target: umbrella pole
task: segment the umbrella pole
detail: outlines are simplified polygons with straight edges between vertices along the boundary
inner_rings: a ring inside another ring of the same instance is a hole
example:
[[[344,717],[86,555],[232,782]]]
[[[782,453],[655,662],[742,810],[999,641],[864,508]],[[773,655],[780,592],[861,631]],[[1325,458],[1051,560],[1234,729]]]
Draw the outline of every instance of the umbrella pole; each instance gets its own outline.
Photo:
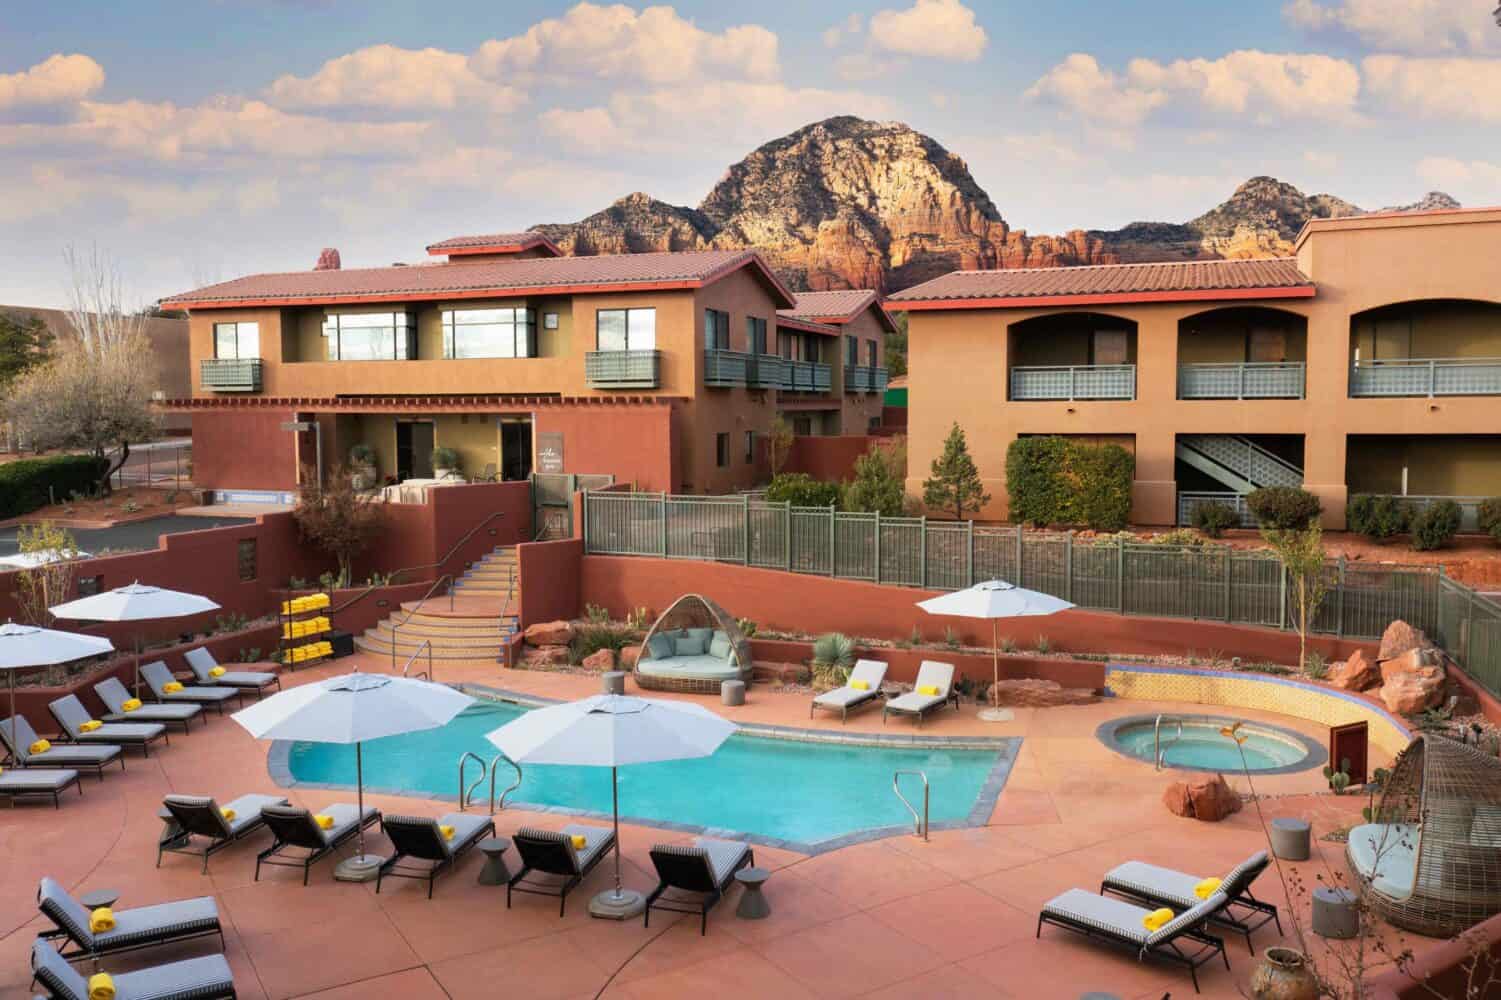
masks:
[[[367,856],[365,852],[362,759],[362,743],[356,742],[357,825],[357,846],[355,855],[345,859],[336,866],[334,876],[336,880],[351,882],[364,882],[376,879],[380,868],[386,859],[382,856]]]
[[[18,744],[18,726],[16,722],[15,691],[15,679],[16,669],[11,669],[6,671],[9,676],[10,725],[7,736],[7,742],[13,745],[13,755],[17,767],[25,767]]]
[[[640,914],[645,909],[645,899],[642,893],[635,890],[627,890],[623,887],[621,871],[621,849],[619,836],[618,767],[611,766],[612,790],[612,816],[614,836],[614,862],[615,868],[614,889],[601,891],[590,902],[590,912],[592,916],[605,919],[625,920]]]
[[[356,742],[357,804],[357,855],[361,858],[365,856],[363,831],[363,792],[362,769],[362,750],[361,743]]]
[[[994,706],[999,708],[999,692],[998,688],[999,674],[998,662],[999,658],[998,641],[998,636],[997,632],[998,626],[996,619],[992,619],[993,678],[993,684],[991,694],[991,699]]]
[[[618,778],[618,768],[612,765],[612,808],[614,839],[614,877],[615,887],[614,894],[617,899],[621,896],[622,885],[621,868],[621,851],[619,837]]]

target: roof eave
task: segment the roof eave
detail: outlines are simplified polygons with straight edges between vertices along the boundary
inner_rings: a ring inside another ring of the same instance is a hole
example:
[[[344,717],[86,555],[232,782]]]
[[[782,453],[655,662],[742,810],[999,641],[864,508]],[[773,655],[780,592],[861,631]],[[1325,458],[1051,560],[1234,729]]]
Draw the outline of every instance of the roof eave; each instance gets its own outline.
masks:
[[[209,310],[260,307],[355,305],[376,303],[421,302],[495,298],[511,298],[581,294],[605,294],[619,292],[678,291],[698,289],[715,278],[685,279],[669,281],[590,283],[499,288],[457,289],[409,292],[277,297],[267,296],[198,300],[187,298],[163,299],[159,304],[164,308]]]
[[[1223,289],[1203,289],[1188,291],[1150,291],[1126,293],[1102,293],[1031,296],[913,299],[893,299],[888,301],[893,311],[921,311],[999,309],[1020,309],[1075,305],[1110,305],[1212,301],[1250,301],[1268,299],[1303,299],[1316,297],[1316,288],[1312,283],[1305,285]]]
[[[426,252],[431,256],[463,256],[493,254],[520,253],[540,246],[549,250],[554,257],[566,256],[561,249],[547,237],[538,235],[536,237],[514,243],[473,244],[444,247],[442,243],[426,246]]]

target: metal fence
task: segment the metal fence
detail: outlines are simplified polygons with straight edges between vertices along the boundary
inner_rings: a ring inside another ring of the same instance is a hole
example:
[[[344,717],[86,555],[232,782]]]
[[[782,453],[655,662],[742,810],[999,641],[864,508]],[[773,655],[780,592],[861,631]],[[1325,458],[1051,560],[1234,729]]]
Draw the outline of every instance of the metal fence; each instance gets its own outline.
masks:
[[[1430,634],[1448,653],[1462,665],[1469,676],[1495,694],[1501,697],[1501,605],[1446,577],[1440,580],[1438,622],[1436,630]]]
[[[134,445],[125,463],[112,476],[113,487],[123,489],[131,486],[182,489],[192,484],[192,445],[190,440],[156,442]],[[119,460],[119,451],[108,454],[111,463]]]
[[[895,518],[773,503],[752,496],[692,497],[657,493],[587,493],[583,499],[586,553],[708,560],[892,585],[951,590],[996,577],[1068,600],[1081,607],[1133,615],[1191,618],[1284,628],[1292,626],[1295,612],[1281,565],[1269,553],[1220,547],[1193,549],[1115,539],[1088,541],[1067,533],[1044,533],[921,518]],[[1398,617],[1435,635],[1440,619],[1440,568],[1425,566],[1372,566],[1340,560],[1329,565],[1331,589],[1313,625],[1315,632],[1352,637],[1376,637]]]

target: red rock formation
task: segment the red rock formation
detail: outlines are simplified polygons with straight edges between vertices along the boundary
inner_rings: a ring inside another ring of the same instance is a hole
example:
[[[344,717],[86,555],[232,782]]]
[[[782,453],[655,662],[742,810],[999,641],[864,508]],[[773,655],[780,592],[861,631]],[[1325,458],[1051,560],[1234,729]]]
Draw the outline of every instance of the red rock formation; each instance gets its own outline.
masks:
[[[1381,685],[1383,678],[1380,669],[1368,659],[1361,650],[1356,650],[1347,660],[1332,667],[1328,675],[1328,680],[1333,686],[1352,691],[1363,691]]]
[[[1241,799],[1228,785],[1221,775],[1196,777],[1186,782],[1174,782],[1164,791],[1163,802],[1167,809],[1175,815],[1207,822],[1217,822],[1240,810],[1243,806]]]
[[[527,645],[538,647],[566,646],[575,635],[575,627],[570,621],[560,620],[534,624],[527,627],[524,633],[524,640]]]
[[[1377,657],[1378,662],[1397,657],[1410,650],[1424,647],[1428,645],[1426,637],[1422,631],[1401,620],[1395,620],[1387,627],[1382,636]]]
[[[583,658],[581,664],[584,668],[597,671],[609,671],[615,669],[615,651],[609,648],[602,648]]]

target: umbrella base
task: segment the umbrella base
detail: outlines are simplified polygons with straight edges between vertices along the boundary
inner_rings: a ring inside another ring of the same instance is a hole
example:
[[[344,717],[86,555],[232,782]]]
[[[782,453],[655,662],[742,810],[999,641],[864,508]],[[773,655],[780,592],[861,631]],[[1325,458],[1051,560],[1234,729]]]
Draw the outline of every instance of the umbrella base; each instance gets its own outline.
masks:
[[[1004,708],[991,707],[982,710],[978,713],[978,717],[981,721],[993,723],[1011,721],[1015,719],[1015,715],[1012,710]]]
[[[642,893],[629,889],[621,889],[618,895],[613,888],[599,893],[590,901],[589,908],[591,916],[603,919],[626,920],[641,914],[645,908],[645,900]]]
[[[337,881],[354,882],[365,882],[375,880],[379,869],[386,859],[380,856],[366,854],[352,856],[340,862],[335,868],[334,877]]]

